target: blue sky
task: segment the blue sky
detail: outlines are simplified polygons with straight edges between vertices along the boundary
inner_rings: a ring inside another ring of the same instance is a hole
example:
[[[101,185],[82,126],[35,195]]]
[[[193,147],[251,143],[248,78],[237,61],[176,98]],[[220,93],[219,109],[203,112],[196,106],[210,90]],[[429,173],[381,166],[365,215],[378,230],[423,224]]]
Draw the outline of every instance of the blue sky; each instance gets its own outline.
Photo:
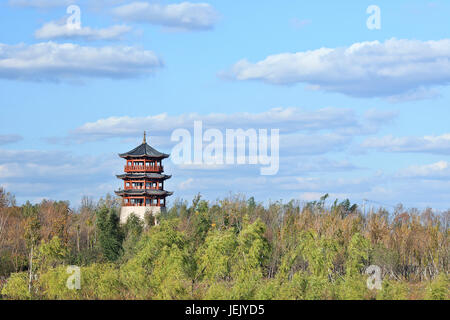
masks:
[[[280,128],[280,172],[274,176],[261,176],[257,166],[239,165],[216,168],[196,168],[176,165],[168,159],[165,172],[174,175],[165,188],[176,193],[171,198],[189,199],[199,191],[209,200],[226,197],[230,192],[253,196],[260,201],[297,199],[307,201],[329,192],[333,198],[349,198],[358,204],[367,199],[391,205],[402,203],[407,207],[448,209],[450,196],[450,134],[449,125],[450,73],[449,2],[445,1],[347,1],[343,4],[336,1],[207,1],[203,2],[96,0],[8,0],[0,3],[0,185],[16,195],[19,203],[29,200],[36,202],[42,199],[69,200],[76,206],[83,195],[97,198],[120,187],[120,181],[114,177],[124,168],[116,153],[128,151],[141,142],[143,130],[148,130],[150,143],[160,151],[171,152],[170,134],[177,128],[191,129],[195,120],[202,120],[204,125],[224,130],[245,122],[247,128]],[[69,33],[63,25],[69,16],[66,10],[73,3],[81,8],[81,31]],[[366,25],[368,5],[378,5],[381,10],[381,30],[369,30]]]

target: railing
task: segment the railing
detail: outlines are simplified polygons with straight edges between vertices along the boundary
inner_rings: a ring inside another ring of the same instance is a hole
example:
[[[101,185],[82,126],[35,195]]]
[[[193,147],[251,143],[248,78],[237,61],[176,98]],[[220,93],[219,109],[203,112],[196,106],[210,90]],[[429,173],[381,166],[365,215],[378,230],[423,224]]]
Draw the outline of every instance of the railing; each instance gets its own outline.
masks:
[[[164,171],[164,167],[162,166],[141,166],[125,165],[124,167],[124,171],[127,172],[160,172]]]
[[[160,205],[156,204],[149,204],[147,205],[143,203],[144,204],[135,204],[127,203],[123,203],[122,206],[129,207],[131,206],[136,207],[143,207],[147,206],[156,207],[163,207],[165,206],[161,203]]]
[[[163,190],[162,187],[135,187],[129,186],[131,187],[125,187],[124,190]]]

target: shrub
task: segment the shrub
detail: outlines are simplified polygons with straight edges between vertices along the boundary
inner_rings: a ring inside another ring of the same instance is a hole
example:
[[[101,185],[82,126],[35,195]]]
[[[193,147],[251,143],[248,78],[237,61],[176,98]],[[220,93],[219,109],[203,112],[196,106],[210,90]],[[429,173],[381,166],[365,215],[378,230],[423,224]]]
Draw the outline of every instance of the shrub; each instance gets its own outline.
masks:
[[[11,274],[11,275],[7,281],[6,285],[5,285],[0,293],[10,299],[20,300],[24,300],[31,299],[32,295],[30,293],[28,289],[28,275],[25,271],[20,273],[15,273]]]

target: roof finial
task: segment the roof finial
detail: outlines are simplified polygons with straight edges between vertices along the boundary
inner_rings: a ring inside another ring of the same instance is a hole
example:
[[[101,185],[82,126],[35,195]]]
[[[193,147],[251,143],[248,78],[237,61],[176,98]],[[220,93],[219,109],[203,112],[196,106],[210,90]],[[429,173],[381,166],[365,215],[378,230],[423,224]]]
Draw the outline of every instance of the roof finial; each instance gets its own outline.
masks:
[[[143,142],[144,145],[146,142],[146,131],[144,131]]]

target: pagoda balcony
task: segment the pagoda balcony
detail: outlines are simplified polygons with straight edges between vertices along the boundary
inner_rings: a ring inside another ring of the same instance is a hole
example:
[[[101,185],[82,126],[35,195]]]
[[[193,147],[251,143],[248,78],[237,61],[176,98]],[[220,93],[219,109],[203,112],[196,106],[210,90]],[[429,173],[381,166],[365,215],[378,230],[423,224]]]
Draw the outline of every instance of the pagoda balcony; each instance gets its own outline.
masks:
[[[135,186],[133,187],[124,187],[124,190],[163,190],[163,188],[161,187],[141,187]]]
[[[124,171],[128,173],[129,172],[163,172],[164,170],[164,166],[145,166],[129,165],[125,165],[124,167]]]
[[[122,202],[122,206],[127,207],[164,207],[164,205],[162,204],[159,205],[155,204],[143,204],[145,203],[139,204],[123,203]]]

